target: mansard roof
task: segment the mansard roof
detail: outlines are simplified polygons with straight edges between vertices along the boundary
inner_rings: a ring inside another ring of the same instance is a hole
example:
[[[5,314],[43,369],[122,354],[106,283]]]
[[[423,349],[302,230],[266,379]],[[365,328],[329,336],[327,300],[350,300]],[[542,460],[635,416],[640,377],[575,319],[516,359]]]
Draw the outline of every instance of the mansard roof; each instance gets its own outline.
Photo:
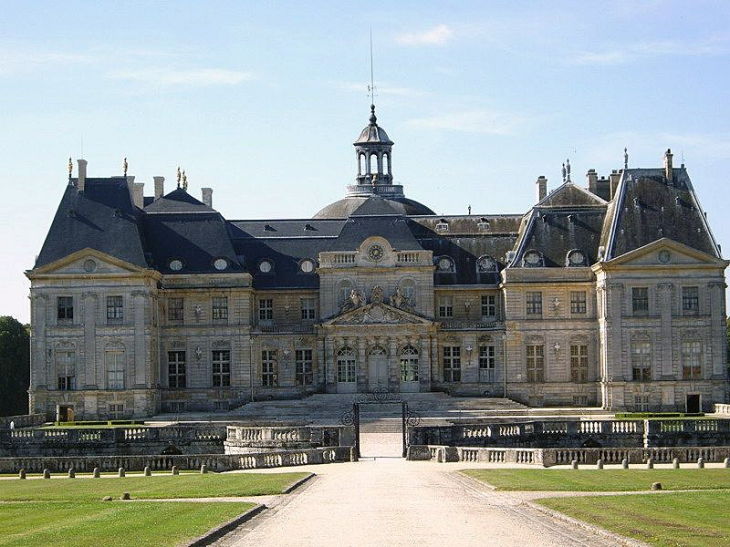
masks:
[[[132,202],[126,178],[122,177],[110,178],[86,178],[84,191],[78,191],[75,178],[66,188],[47,236],[34,267],[40,267],[54,262],[82,249],[91,248],[136,266],[147,267],[138,225],[138,211]]]
[[[357,210],[367,202],[372,199],[372,196],[349,196],[328,205],[314,215],[313,219],[345,219],[356,213]],[[404,215],[434,215],[435,213],[428,207],[414,200],[398,196],[380,198],[397,213]]]
[[[214,210],[189,194],[185,189],[179,187],[144,208],[146,213],[190,213],[213,212]]]
[[[605,260],[610,260],[665,237],[718,258],[720,253],[712,235],[685,168],[672,169],[672,180],[668,182],[664,169],[630,169],[624,170],[611,211],[610,223],[606,226],[607,231]]]

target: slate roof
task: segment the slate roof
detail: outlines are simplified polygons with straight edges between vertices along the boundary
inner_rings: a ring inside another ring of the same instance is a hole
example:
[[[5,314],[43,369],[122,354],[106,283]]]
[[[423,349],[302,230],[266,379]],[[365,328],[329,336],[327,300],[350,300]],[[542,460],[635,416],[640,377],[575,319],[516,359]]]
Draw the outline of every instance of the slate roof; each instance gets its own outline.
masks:
[[[353,196],[341,199],[326,206],[313,216],[314,219],[342,219],[347,218],[351,215],[374,196]],[[393,197],[391,198],[379,198],[384,201],[392,208],[400,214],[405,215],[434,215],[435,213],[428,207],[414,200],[403,197]]]
[[[664,169],[629,169],[624,172],[615,198],[605,259],[610,260],[664,237],[668,238],[716,257],[720,258],[719,250],[713,238],[697,199],[686,169],[682,167],[673,169],[673,180],[670,185],[665,176]]]
[[[138,211],[133,204],[125,177],[113,177],[104,179],[90,178],[85,179],[85,189],[82,193],[77,189],[75,178],[66,188],[45,241],[35,264],[36,268],[52,263],[85,248],[91,248],[118,258],[139,267],[147,267],[138,225]]]

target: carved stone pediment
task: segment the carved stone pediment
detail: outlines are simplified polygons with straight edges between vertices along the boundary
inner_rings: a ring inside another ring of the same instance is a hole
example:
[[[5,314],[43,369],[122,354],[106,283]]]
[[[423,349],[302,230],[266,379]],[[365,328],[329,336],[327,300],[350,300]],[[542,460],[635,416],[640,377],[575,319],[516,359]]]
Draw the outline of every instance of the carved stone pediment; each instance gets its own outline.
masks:
[[[375,302],[347,312],[324,323],[326,325],[349,325],[372,324],[430,324],[431,322],[414,314],[401,310],[380,302]]]

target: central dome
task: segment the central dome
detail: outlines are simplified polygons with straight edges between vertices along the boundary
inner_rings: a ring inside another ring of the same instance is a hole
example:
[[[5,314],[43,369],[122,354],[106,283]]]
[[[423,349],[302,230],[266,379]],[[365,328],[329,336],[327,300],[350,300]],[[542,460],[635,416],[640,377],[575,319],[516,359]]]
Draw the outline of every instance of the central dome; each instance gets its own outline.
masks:
[[[415,201],[405,197],[402,185],[393,183],[392,164],[392,147],[394,143],[377,123],[375,112],[375,106],[371,104],[371,113],[368,125],[361,132],[358,138],[353,144],[355,148],[357,161],[357,172],[355,184],[348,185],[345,198],[331,204],[319,211],[313,218],[347,218],[370,198],[375,196],[381,198],[392,210],[391,214],[416,215],[435,215],[431,209]]]

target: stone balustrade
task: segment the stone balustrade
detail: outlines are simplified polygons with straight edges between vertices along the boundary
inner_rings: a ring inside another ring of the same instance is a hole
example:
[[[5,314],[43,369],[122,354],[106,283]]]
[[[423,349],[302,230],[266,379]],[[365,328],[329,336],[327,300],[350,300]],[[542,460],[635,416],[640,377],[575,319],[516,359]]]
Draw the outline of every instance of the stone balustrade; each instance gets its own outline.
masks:
[[[445,445],[457,447],[532,447],[536,448],[605,447],[701,446],[717,446],[730,445],[730,419],[622,420],[577,420],[562,419],[513,423],[456,424],[445,426],[419,426],[409,429],[409,442],[413,445]]]
[[[258,451],[262,449],[287,449],[332,446],[354,446],[354,428],[343,426],[257,426],[241,426],[233,425],[227,427],[227,437],[224,443],[224,450],[226,454],[243,454]]]
[[[21,415],[0,417],[0,430],[9,429],[12,421],[14,429],[32,427],[37,427],[43,425],[47,420],[45,414],[33,414],[29,415]]]
[[[625,460],[630,464],[644,464],[650,459],[655,463],[672,463],[675,459],[684,464],[696,463],[701,457],[704,462],[720,463],[730,456],[730,446],[716,447],[609,448],[479,448],[424,445],[410,445],[406,459],[443,462],[510,463],[518,463],[544,466],[569,465],[574,461],[581,465],[596,465],[600,459],[604,464],[620,465]]]
[[[207,454],[166,456],[156,455],[112,456],[39,457],[0,457],[0,473],[8,473],[17,474],[22,468],[28,473],[40,473],[46,468],[52,473],[67,473],[70,468],[77,473],[91,473],[96,467],[103,473],[117,473],[120,468],[130,471],[143,471],[147,466],[153,471],[171,471],[174,465],[177,469],[199,470],[203,464],[210,471],[227,471],[239,469],[251,469],[353,461],[354,455],[352,447],[335,447],[313,448],[304,450],[252,453],[243,455],[233,454]]]

